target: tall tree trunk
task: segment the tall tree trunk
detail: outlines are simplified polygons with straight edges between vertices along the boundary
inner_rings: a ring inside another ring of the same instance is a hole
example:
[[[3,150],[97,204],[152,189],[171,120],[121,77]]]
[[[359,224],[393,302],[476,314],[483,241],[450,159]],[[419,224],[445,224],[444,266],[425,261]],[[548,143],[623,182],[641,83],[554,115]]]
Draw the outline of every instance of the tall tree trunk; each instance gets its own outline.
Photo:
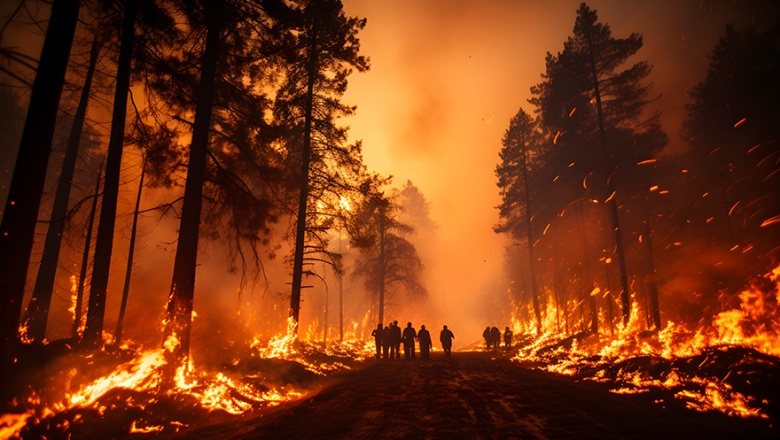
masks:
[[[164,345],[169,366],[176,367],[187,361],[189,354],[196,269],[203,187],[204,182],[212,111],[215,92],[216,75],[220,49],[220,38],[223,16],[223,11],[218,1],[213,1],[207,11],[207,31],[205,47],[201,64],[201,73],[197,96],[196,112],[194,121],[189,161],[172,283],[168,300]]]
[[[648,282],[650,293],[651,313],[656,332],[661,330],[661,323],[659,301],[656,273],[654,262],[654,255],[652,241],[652,230],[650,224],[651,219],[646,200],[643,200],[643,208],[645,232],[648,273]]]
[[[129,294],[134,254],[135,244],[137,233],[137,226],[141,199],[144,181],[145,170],[144,168],[145,164],[142,162],[140,179],[133,218],[127,261],[126,271],[122,297],[115,334],[115,343],[118,347],[121,342],[122,328]]]
[[[531,205],[528,181],[527,160],[527,150],[523,147],[521,156],[525,199],[526,227],[526,233],[529,263],[529,272],[533,304],[536,321],[536,325],[537,333],[541,334],[542,330],[542,320],[538,295],[538,291],[535,272],[535,267],[536,263],[533,248],[534,243],[533,238],[532,224]]]
[[[102,178],[102,171],[103,165],[101,164],[100,171],[96,183],[92,206],[90,211],[82,261],[77,292],[76,303],[74,309],[74,322],[72,328],[72,337],[75,341],[79,339],[83,330],[82,325],[82,315],[83,301],[87,271],[88,271],[89,254],[97,205],[99,197],[100,186]]]
[[[604,158],[607,164],[607,171],[606,175],[608,200],[616,247],[616,255],[620,271],[621,299],[624,325],[628,324],[630,318],[631,310],[626,263],[619,218],[616,192],[612,177],[615,168],[612,157],[607,144],[606,134],[600,89],[594,53],[590,36],[586,26],[585,28],[590,67],[594,88],[594,94],[596,102],[600,140]]]
[[[385,212],[380,211],[380,242],[379,265],[380,274],[379,295],[378,323],[384,323],[385,283],[385,278],[386,274],[385,267]]]
[[[325,296],[324,315],[324,343],[327,347],[328,333],[328,319],[329,297],[329,291],[326,286]]]
[[[607,311],[607,317],[610,328],[610,336],[614,336],[614,301],[611,288],[611,279],[609,265],[605,260],[604,271],[606,292],[605,299],[608,306]],[[608,248],[608,234],[606,229],[602,230],[603,234],[604,244],[603,248],[606,256],[606,251]]]
[[[51,14],[32,91],[19,151],[0,228],[0,373],[1,389],[7,390],[11,387],[4,385],[11,380],[11,369],[16,357],[19,324],[29,261],[33,245],[35,230],[55,127],[58,108],[79,11],[80,2],[75,0],[54,0]],[[6,392],[0,392],[2,398]]]
[[[128,96],[130,83],[130,74],[134,36],[134,28],[136,12],[136,0],[127,0],[125,4],[119,55],[117,66],[116,86],[113,107],[111,130],[106,161],[105,178],[100,218],[99,222],[87,315],[87,319],[82,342],[89,345],[96,345],[101,343],[111,258],[118,196]]]
[[[581,269],[580,280],[582,281],[586,276],[590,276],[591,267],[591,254],[592,250],[589,245],[588,230],[586,222],[586,210],[581,202],[577,206],[577,214],[579,221],[579,226],[582,232],[582,249],[585,254],[583,263]],[[583,301],[583,307],[586,299],[590,310],[590,327],[589,331],[592,333],[598,333],[598,310],[595,297],[591,293],[593,289],[592,283],[588,288],[581,282],[579,288],[584,296]]]
[[[54,286],[55,277],[58,266],[62,235],[64,229],[79,146],[81,140],[94,71],[99,51],[99,43],[96,36],[92,42],[88,67],[82,91],[71,129],[67,145],[51,214],[42,257],[31,299],[27,309],[27,315],[25,322],[28,337],[36,341],[44,340]]]
[[[339,341],[343,342],[343,298],[343,259],[342,250],[343,246],[342,227],[340,227],[339,232],[339,254],[342,255],[342,270],[338,273],[339,291]]]
[[[303,268],[307,212],[311,150],[314,87],[317,69],[317,22],[315,18],[312,28],[312,36],[309,49],[309,62],[307,67],[308,81],[305,100],[304,133],[301,162],[299,198],[296,231],[290,310],[289,314],[294,323],[294,331],[297,336],[299,318]]]

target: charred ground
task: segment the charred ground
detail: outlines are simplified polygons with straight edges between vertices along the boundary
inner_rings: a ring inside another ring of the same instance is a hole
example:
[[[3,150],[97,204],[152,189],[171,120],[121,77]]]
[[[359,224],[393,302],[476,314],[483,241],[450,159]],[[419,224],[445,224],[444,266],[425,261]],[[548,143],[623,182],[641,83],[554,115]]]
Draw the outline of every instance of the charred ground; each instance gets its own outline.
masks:
[[[609,391],[614,385],[584,381],[531,369],[497,352],[457,352],[449,360],[437,352],[431,361],[368,361],[363,368],[336,375],[318,391],[306,398],[257,414],[201,428],[185,429],[172,437],[179,438],[507,438],[553,439],[558,438],[598,439],[613,438],[777,438],[779,432],[771,420],[737,418],[714,412],[702,413],[691,410],[670,391],[659,389],[632,395],[618,395]]]

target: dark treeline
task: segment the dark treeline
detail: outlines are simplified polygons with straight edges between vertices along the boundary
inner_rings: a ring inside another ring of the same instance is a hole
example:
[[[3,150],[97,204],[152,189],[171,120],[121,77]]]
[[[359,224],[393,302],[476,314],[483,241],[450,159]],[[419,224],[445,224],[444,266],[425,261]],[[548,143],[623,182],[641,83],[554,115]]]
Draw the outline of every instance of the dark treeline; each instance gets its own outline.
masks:
[[[669,141],[660,123],[660,115],[648,109],[662,91],[650,89],[651,64],[641,60],[642,35],[613,36],[608,25],[600,22],[596,12],[583,3],[577,12],[573,33],[558,53],[548,53],[541,82],[531,88],[531,113],[521,108],[511,121],[505,135],[496,174],[502,198],[496,232],[508,234],[517,244],[506,251],[512,278],[516,282],[515,300],[521,311],[528,309],[538,328],[545,322],[550,323],[544,330],[610,332],[618,322],[637,318],[641,328],[660,330],[667,319],[695,323],[727,306],[739,305],[737,294],[751,277],[768,273],[778,264],[780,235],[777,226],[780,202],[778,103],[780,96],[780,26],[765,29],[728,27],[710,56],[710,71],[690,93],[686,119],[681,124],[688,149],[682,154],[671,155],[662,151]]]
[[[291,251],[284,259],[292,285],[285,304],[297,330],[304,279],[322,276],[327,266],[341,277],[345,270],[340,236],[344,233],[361,253],[356,258],[357,271],[375,300],[365,308],[382,317],[385,288],[402,282],[411,294],[425,295],[419,276],[423,268],[413,244],[407,239],[413,228],[399,220],[403,192],[386,190],[392,179],[368,171],[362,161],[361,144],[348,142],[348,129],[337,122],[356,111],[342,100],[350,73],[368,70],[370,60],[361,54],[358,34],[367,20],[346,15],[339,0],[306,1],[144,0],[78,2],[54,0],[39,62],[25,76],[14,65],[13,51],[4,49],[4,75],[32,92],[0,234],[0,306],[2,310],[2,359],[4,390],[15,369],[29,362],[26,347],[45,342],[53,290],[63,259],[74,262],[78,293],[70,347],[112,347],[120,341],[127,302],[134,301],[129,288],[142,194],[155,189],[174,196],[155,205],[156,216],[177,216],[179,223],[174,266],[164,322],[164,347],[174,368],[189,357],[198,252],[204,238],[227,245],[230,268],[239,273],[241,289],[264,278],[263,262],[273,258],[285,242]],[[117,233],[131,237],[125,279],[118,324],[113,336],[105,326],[109,277],[123,269],[112,265]],[[48,234],[42,257],[32,252],[36,228]],[[29,267],[39,267],[29,303],[24,303]],[[63,158],[54,153],[63,135],[55,134],[55,126],[69,128]],[[124,212],[119,189],[133,192],[132,213]],[[58,183],[55,200],[43,196],[47,176]],[[129,232],[117,218],[125,215],[133,217]],[[404,191],[417,190],[410,182]]]

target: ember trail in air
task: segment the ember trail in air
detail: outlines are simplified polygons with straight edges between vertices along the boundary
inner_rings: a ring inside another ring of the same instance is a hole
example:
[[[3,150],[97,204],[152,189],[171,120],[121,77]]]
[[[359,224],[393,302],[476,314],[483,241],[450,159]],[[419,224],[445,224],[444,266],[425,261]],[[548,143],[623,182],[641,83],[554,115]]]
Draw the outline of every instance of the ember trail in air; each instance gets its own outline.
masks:
[[[780,409],[780,257],[780,83],[779,4],[768,0],[737,2],[686,0],[663,6],[650,2],[516,2],[307,0],[244,2],[234,0],[81,2],[56,0],[0,5],[0,315],[0,438],[166,437],[233,438],[499,437],[582,438],[734,435],[776,439]],[[664,416],[647,428],[648,414]]]

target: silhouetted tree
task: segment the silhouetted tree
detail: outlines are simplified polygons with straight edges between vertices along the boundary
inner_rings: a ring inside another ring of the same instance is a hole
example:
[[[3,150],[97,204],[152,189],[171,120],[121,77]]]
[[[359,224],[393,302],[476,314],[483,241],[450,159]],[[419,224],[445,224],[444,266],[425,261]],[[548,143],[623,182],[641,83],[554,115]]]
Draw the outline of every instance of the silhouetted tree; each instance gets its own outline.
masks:
[[[125,277],[116,330],[114,336],[114,344],[118,346],[121,344],[122,330],[126,308],[130,290],[130,284],[134,259],[136,237],[137,233],[138,219],[142,194],[144,185],[144,178],[145,174],[143,165],[142,165],[135,205],[133,213],[133,219],[130,234],[130,240],[128,250],[127,263],[125,273]]]
[[[283,52],[290,64],[284,71],[285,78],[277,96],[274,115],[291,136],[286,142],[289,153],[290,168],[296,171],[293,179],[298,191],[294,237],[293,274],[290,307],[290,316],[297,325],[299,319],[300,299],[306,254],[316,249],[320,252],[328,248],[315,242],[323,240],[310,233],[323,227],[315,223],[322,219],[314,214],[318,200],[326,205],[338,202],[338,194],[355,186],[343,177],[348,174],[357,175],[362,174],[362,161],[359,144],[346,145],[346,129],[336,126],[336,119],[354,113],[354,108],[341,104],[340,99],[347,86],[347,78],[354,68],[362,72],[368,69],[368,60],[359,55],[359,41],[356,34],[365,26],[365,20],[345,17],[341,2],[337,0],[317,1],[295,3],[298,23],[291,31],[290,47]]]
[[[628,321],[631,309],[623,234],[618,208],[618,199],[630,196],[629,183],[639,175],[633,172],[638,162],[659,149],[667,141],[657,122],[658,113],[646,118],[643,114],[650,86],[643,83],[652,69],[646,62],[638,62],[624,69],[625,62],[642,47],[642,37],[634,33],[626,39],[614,39],[608,25],[599,23],[597,14],[583,3],[577,12],[573,36],[564,43],[564,51],[555,56],[548,54],[544,81],[531,90],[535,97],[530,101],[538,108],[544,129],[555,134],[553,141],[557,146],[544,162],[562,168],[575,168],[571,183],[580,182],[585,190],[595,192],[592,201],[602,199],[608,206],[615,243],[615,255],[618,261],[624,322]],[[634,140],[650,132],[655,142],[644,142],[642,152],[633,151]],[[617,194],[621,188],[626,194]]]
[[[430,233],[437,225],[431,217],[431,205],[422,192],[411,180],[408,180],[398,192],[398,203],[401,209],[400,216],[401,222],[409,225],[413,227],[416,233]]]
[[[360,249],[361,257],[356,264],[353,272],[354,276],[363,278],[366,289],[378,295],[378,322],[384,322],[384,310],[389,291],[402,285],[413,298],[427,297],[427,291],[420,278],[424,267],[413,244],[403,236],[413,231],[411,227],[399,221],[399,206],[394,200],[380,192],[373,191],[358,206],[350,225],[350,234],[354,246]]]
[[[529,281],[537,330],[541,332],[542,319],[536,277],[536,258],[534,254],[534,238],[532,221],[531,186],[529,181],[530,151],[539,147],[540,136],[536,130],[536,125],[530,116],[521,108],[511,120],[502,140],[503,147],[499,154],[501,162],[496,168],[502,203],[498,206],[500,222],[494,229],[497,233],[508,233],[515,239],[525,238],[526,242],[529,261]]]
[[[87,318],[83,338],[84,344],[95,345],[101,343],[106,303],[106,297],[109,275],[115,225],[124,139],[128,97],[130,90],[130,79],[137,7],[137,0],[127,0],[124,4],[120,34],[120,46],[117,64],[116,85],[113,104],[111,130],[108,146],[101,210],[99,221],[87,313]]]
[[[80,1],[54,0],[52,10],[33,87],[13,177],[0,228],[0,323],[0,376],[3,382],[2,390],[7,390],[6,382],[12,377],[10,369],[16,357],[17,336],[29,260],[31,254],[38,211],[44,184],[60,98],[79,11]]]
[[[193,304],[203,188],[208,148],[209,134],[220,50],[221,34],[225,25],[225,7],[216,1],[209,1],[204,5],[203,14],[207,31],[202,59],[200,80],[197,92],[197,100],[183,204],[172,284],[168,301],[164,345],[170,356],[169,362],[178,365],[189,357],[189,352]]]
[[[74,321],[72,327],[71,335],[74,340],[79,340],[83,332],[82,324],[85,324],[83,318],[83,301],[87,275],[89,264],[89,257],[95,217],[98,203],[101,184],[103,168],[101,164],[96,181],[94,193],[92,197],[92,202],[85,232],[85,240],[81,263],[79,279],[74,307]]]
[[[45,338],[48,317],[54,286],[55,276],[60,258],[60,247],[65,226],[72,183],[82,136],[95,68],[97,62],[100,46],[99,38],[95,36],[92,41],[87,71],[78,105],[74,116],[59,178],[54,202],[51,213],[42,256],[32,296],[29,304],[24,324],[27,328],[27,336],[33,340],[40,341]]]
[[[686,106],[687,117],[683,124],[683,131],[694,150],[685,158],[692,166],[692,179],[696,179],[694,187],[701,193],[711,193],[714,197],[698,202],[701,213],[694,219],[701,229],[709,235],[709,240],[720,243],[724,249],[743,249],[733,254],[742,262],[736,272],[762,273],[776,263],[780,233],[777,228],[768,226],[779,219],[780,194],[777,190],[780,174],[776,158],[780,152],[778,133],[780,86],[777,79],[780,74],[780,24],[762,32],[754,28],[735,29],[729,25],[710,56],[710,66],[706,77],[690,91],[691,102]],[[743,276],[737,276],[733,287],[740,287],[744,282]]]

